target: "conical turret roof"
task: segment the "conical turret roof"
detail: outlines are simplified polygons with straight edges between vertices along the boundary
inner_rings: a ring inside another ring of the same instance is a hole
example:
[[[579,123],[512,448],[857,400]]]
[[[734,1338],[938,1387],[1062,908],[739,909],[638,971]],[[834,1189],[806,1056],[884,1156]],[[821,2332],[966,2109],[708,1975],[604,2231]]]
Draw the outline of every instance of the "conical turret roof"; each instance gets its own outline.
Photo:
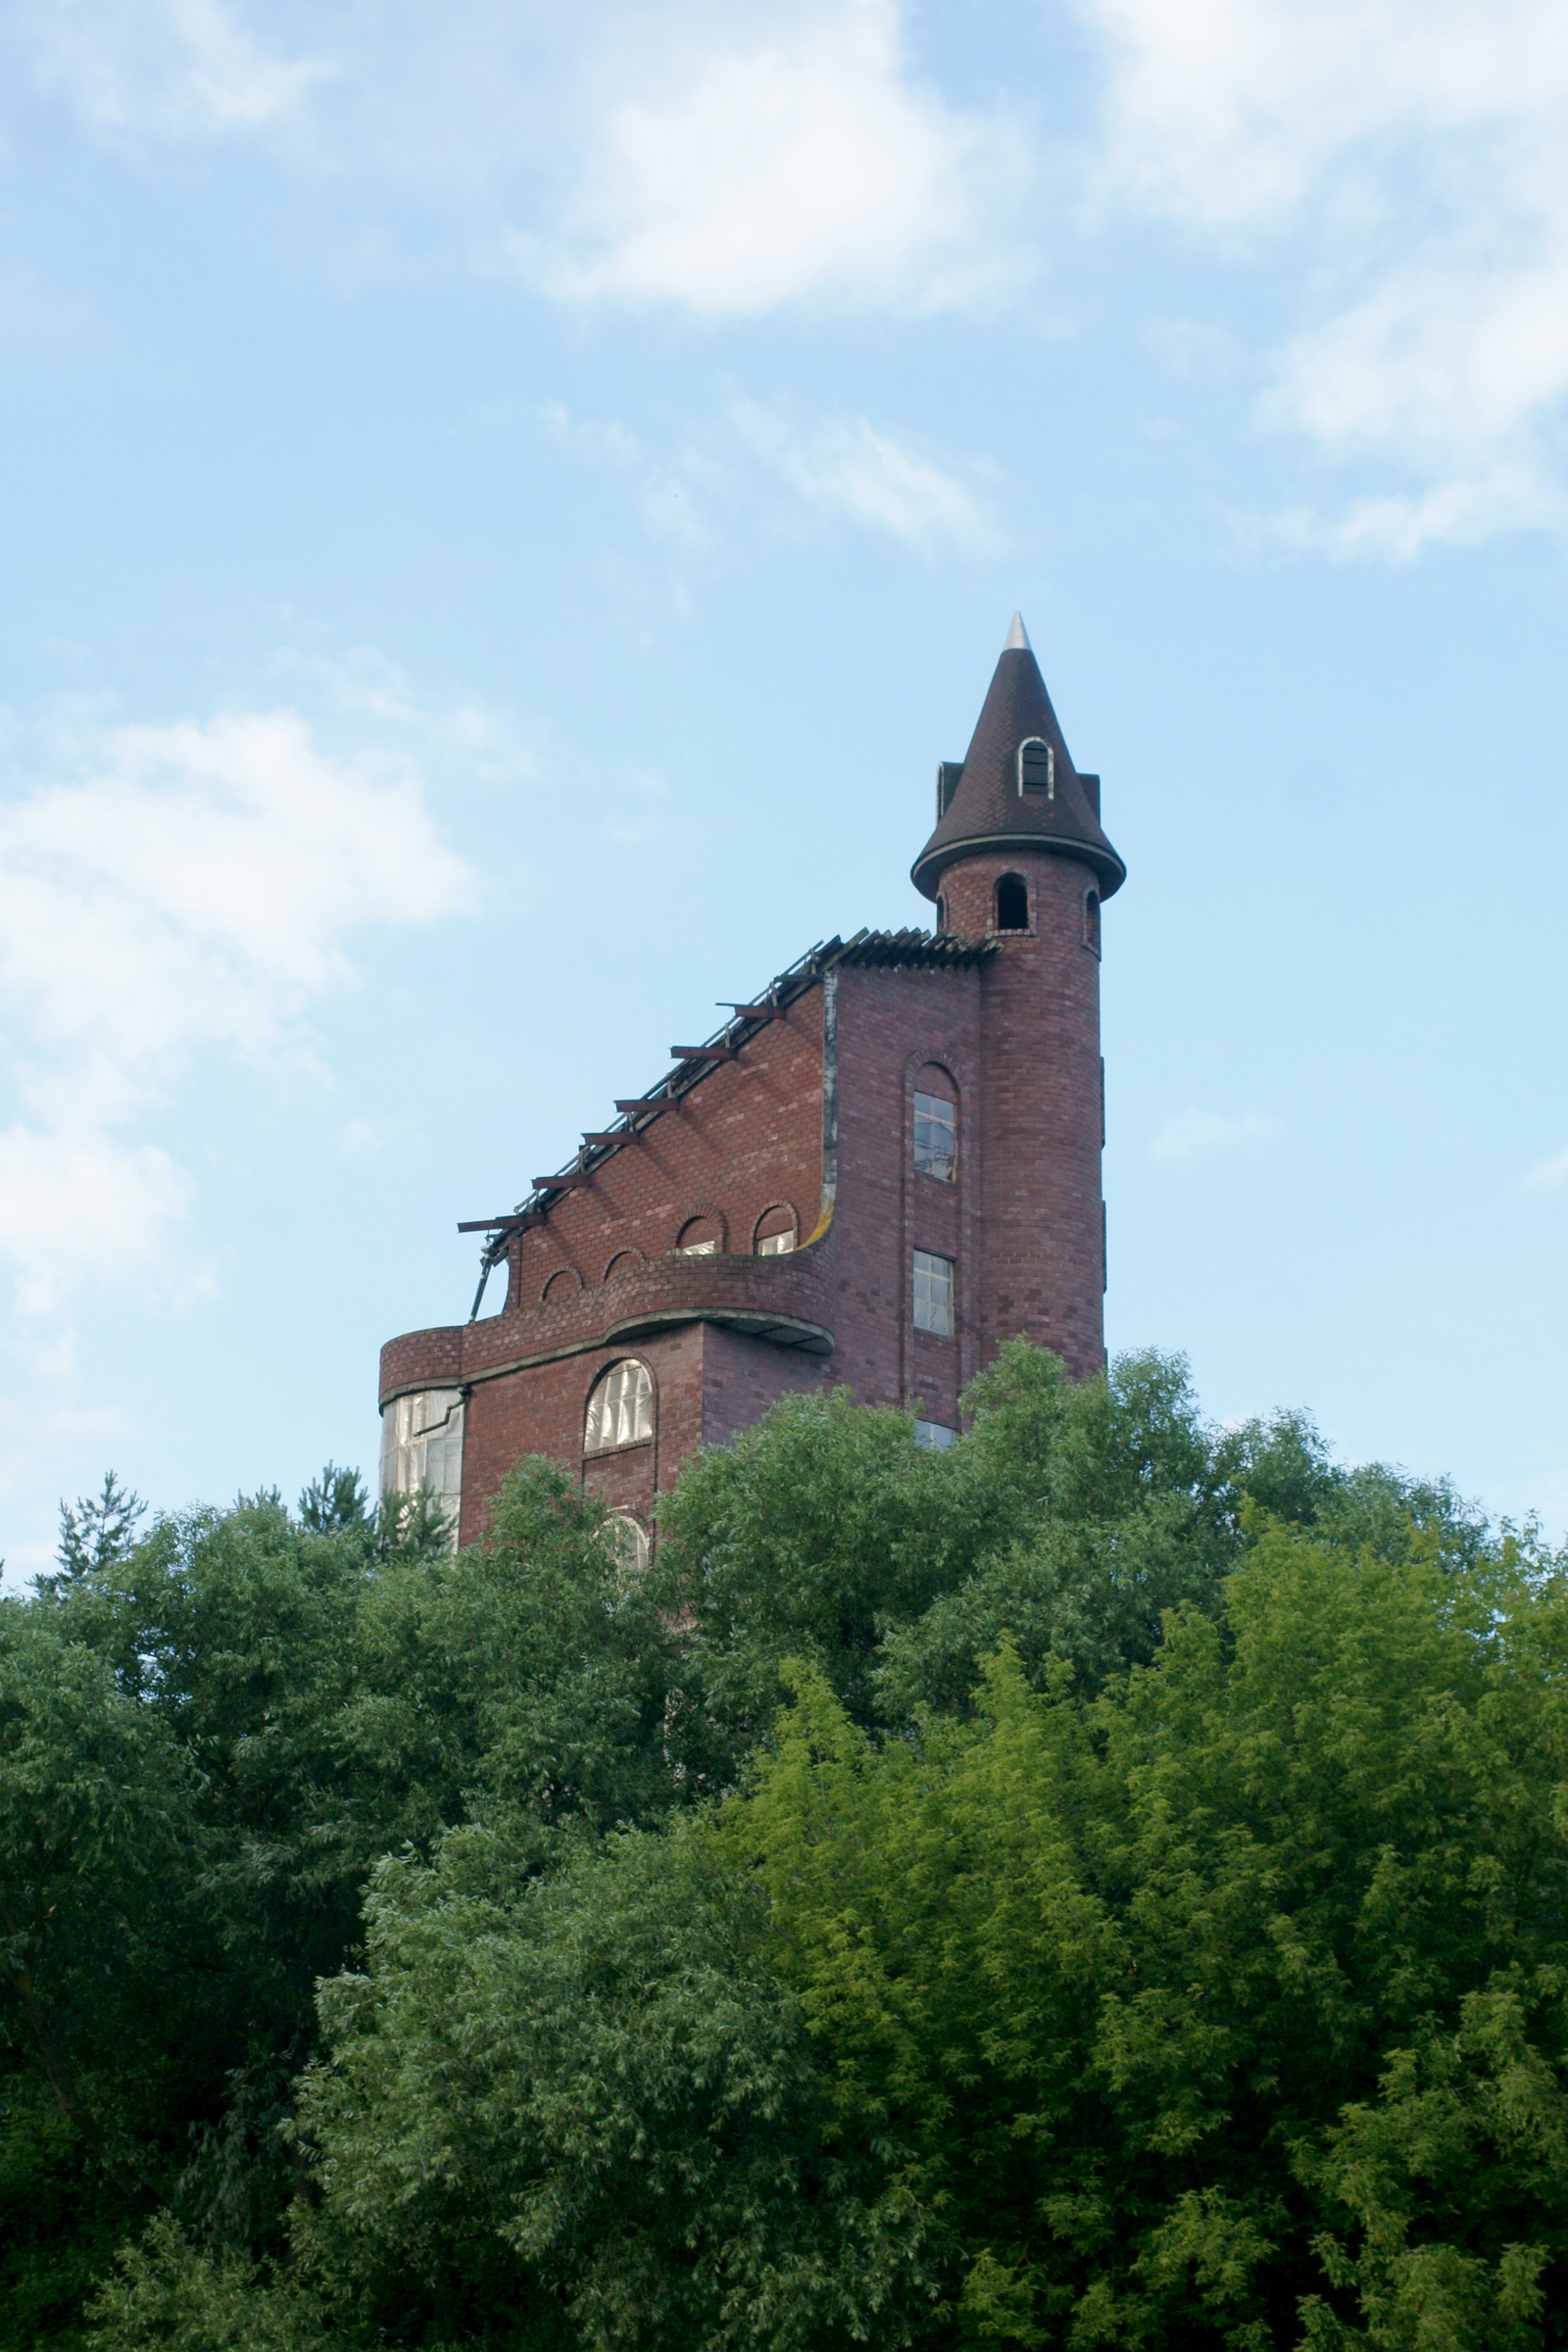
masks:
[[[961,768],[944,765],[938,823],[911,870],[916,889],[935,899],[943,870],[959,857],[1016,849],[1053,850],[1081,859],[1098,873],[1102,896],[1109,897],[1125,879],[1125,866],[1100,826],[1098,776],[1083,776],[1075,769],[1020,616],[1015,614]],[[1020,789],[1020,749],[1031,741],[1049,746],[1050,760],[1032,758],[1024,764],[1025,785]]]

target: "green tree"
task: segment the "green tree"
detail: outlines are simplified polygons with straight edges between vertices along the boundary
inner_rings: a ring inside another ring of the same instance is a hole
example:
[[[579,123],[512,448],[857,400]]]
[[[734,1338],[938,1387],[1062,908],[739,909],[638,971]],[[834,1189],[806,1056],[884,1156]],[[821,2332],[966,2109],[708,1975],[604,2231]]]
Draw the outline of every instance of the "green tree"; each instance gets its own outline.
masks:
[[[1553,1792],[1568,1775],[1568,1586],[1560,1572],[1529,1574],[1512,1544],[1458,1572],[1419,1534],[1390,1560],[1273,1528],[1228,1580],[1217,1618],[1191,1609],[1171,1624],[1158,1657],[1088,1697],[1063,1663],[1035,1690],[1010,1650],[990,1664],[972,1715],[928,1715],[918,1736],[876,1743],[812,1673],[721,1830],[722,1850],[765,1886],[776,1961],[830,2058],[846,2134],[898,2144],[894,2175],[952,2236],[959,2334],[1032,2343],[1270,2346],[1557,2344],[1568,2280],[1568,2142],[1563,2135],[1566,1828]]]

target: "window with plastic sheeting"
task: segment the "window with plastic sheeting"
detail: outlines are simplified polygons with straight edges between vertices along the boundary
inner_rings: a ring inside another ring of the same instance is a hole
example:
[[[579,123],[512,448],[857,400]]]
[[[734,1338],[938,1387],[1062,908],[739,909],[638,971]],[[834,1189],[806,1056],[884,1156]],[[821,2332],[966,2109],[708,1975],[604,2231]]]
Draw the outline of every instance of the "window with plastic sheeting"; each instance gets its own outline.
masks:
[[[945,1182],[954,1182],[956,1172],[956,1107],[954,1101],[916,1089],[913,1099],[913,1163],[916,1170],[926,1172]]]
[[[646,1364],[630,1357],[615,1364],[601,1376],[590,1395],[585,1420],[584,1450],[589,1454],[651,1441],[654,1434],[653,1384]]]
[[[928,1449],[944,1450],[956,1442],[957,1433],[954,1427],[929,1420],[916,1418],[914,1422],[914,1441],[917,1446]]]
[[[455,1387],[407,1394],[388,1404],[382,1414],[380,1484],[382,1494],[409,1494],[426,1490],[449,1519],[449,1547],[457,1549],[462,1497],[464,1416],[463,1391]]]
[[[912,1320],[917,1329],[944,1336],[952,1334],[954,1327],[954,1260],[919,1249],[913,1251],[912,1286]]]

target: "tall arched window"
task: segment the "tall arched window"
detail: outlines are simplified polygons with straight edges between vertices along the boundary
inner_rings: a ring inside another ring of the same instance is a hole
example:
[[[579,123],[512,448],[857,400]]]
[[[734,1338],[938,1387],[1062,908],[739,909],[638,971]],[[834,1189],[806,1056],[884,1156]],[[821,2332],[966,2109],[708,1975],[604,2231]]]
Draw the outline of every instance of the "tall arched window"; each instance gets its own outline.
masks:
[[[1012,872],[1002,875],[996,885],[994,894],[996,928],[999,932],[1027,932],[1029,927],[1029,902],[1027,885],[1021,875]]]
[[[600,1378],[590,1394],[585,1419],[584,1452],[592,1453],[647,1442],[654,1436],[654,1405],[652,1380],[647,1366],[637,1359],[625,1358],[610,1367]]]
[[[617,1566],[624,1576],[636,1576],[647,1570],[651,1554],[651,1544],[648,1531],[636,1514],[625,1508],[617,1508],[610,1513],[606,1526],[606,1540]]]
[[[1084,944],[1098,956],[1101,948],[1101,930],[1100,900],[1097,891],[1091,890],[1084,895]]]
[[[914,1168],[949,1184],[956,1180],[956,1133],[957,1109],[954,1080],[942,1066],[933,1063],[924,1065],[916,1074],[913,1098],[912,1156]]]

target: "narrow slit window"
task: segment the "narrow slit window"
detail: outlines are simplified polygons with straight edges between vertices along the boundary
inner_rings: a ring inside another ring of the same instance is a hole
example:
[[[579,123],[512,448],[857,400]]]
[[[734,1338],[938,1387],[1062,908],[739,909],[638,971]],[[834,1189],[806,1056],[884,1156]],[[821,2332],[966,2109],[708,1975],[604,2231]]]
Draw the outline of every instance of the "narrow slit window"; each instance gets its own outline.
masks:
[[[654,1407],[651,1375],[641,1360],[627,1358],[615,1363],[600,1377],[590,1396],[585,1419],[584,1451],[591,1453],[648,1442],[654,1435]]]
[[[956,1174],[956,1105],[952,1101],[917,1090],[914,1095],[913,1160],[915,1169],[932,1175],[944,1182],[954,1182]]]
[[[1085,894],[1084,905],[1084,945],[1098,956],[1101,949],[1101,929],[1100,901],[1098,893],[1092,890]]]
[[[954,1326],[954,1260],[919,1249],[913,1251],[912,1317],[915,1328],[943,1336],[951,1336]]]

